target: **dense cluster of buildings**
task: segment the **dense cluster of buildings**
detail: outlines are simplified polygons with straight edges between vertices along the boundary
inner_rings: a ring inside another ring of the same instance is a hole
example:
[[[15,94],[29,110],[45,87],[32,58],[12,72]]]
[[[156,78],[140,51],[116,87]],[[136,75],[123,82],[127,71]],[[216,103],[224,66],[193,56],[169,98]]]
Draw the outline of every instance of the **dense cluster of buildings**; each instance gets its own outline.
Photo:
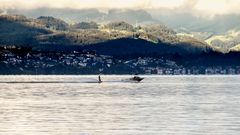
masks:
[[[213,67],[189,67],[179,66],[176,62],[162,58],[141,58],[122,60],[124,59],[116,59],[110,56],[98,55],[91,53],[74,52],[68,53],[56,53],[32,52],[21,55],[14,53],[10,51],[6,51],[1,54],[1,58],[0,62],[1,68],[1,74],[97,74],[101,73],[106,74],[132,74],[136,73],[143,74],[148,74],[171,75],[180,75],[203,74],[240,74],[240,67],[223,67],[219,66]]]

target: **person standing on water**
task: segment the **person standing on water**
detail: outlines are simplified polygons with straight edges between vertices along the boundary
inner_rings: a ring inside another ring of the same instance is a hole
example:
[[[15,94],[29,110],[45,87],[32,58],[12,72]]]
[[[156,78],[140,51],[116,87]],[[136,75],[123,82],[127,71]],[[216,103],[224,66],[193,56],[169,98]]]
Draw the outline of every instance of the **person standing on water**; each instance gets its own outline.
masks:
[[[102,83],[101,76],[99,74],[98,79],[98,83]]]

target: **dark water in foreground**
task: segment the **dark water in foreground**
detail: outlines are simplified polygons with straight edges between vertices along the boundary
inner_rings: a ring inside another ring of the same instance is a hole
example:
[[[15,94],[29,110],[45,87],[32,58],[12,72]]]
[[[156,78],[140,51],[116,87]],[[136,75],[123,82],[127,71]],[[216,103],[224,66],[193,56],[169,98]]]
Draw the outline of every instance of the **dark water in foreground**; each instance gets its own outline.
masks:
[[[118,81],[128,77],[129,76],[106,76],[102,79],[107,82],[102,84],[92,83],[96,81],[97,76],[0,76],[0,134],[3,135],[163,135],[167,134],[174,135],[240,135],[240,76],[150,76],[146,76],[146,78],[141,84],[122,82]]]

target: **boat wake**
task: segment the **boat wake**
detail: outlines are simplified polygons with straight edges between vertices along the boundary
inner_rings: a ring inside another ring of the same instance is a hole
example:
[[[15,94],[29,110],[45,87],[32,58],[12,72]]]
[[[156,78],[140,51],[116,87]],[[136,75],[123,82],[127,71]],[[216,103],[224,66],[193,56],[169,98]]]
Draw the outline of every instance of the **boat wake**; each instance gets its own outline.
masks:
[[[80,81],[82,82],[74,81],[8,81],[6,82],[0,82],[0,84],[65,84],[63,83],[68,84],[68,83],[71,84],[75,84],[73,83],[79,84],[83,83],[82,84],[88,83],[86,84],[101,84],[97,81]],[[122,80],[120,81],[103,81],[100,83],[138,83],[140,82],[128,80]]]

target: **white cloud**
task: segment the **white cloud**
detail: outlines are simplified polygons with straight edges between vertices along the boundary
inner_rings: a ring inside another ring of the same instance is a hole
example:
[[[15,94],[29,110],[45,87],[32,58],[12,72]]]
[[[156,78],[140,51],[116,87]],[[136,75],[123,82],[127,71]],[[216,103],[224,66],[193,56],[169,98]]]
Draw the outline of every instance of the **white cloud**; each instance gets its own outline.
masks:
[[[195,8],[198,10],[207,12],[211,14],[219,14],[236,13],[240,13],[239,4],[240,6],[240,0],[199,0],[198,3]]]
[[[27,9],[44,7],[61,8],[73,8],[77,9],[86,8],[173,8],[171,9],[182,7],[180,8],[185,8],[185,10],[192,9],[188,11],[191,12],[192,10],[196,10],[201,11],[205,13],[212,14],[217,14],[236,13],[240,13],[240,8],[238,8],[238,5],[240,5],[240,0],[0,0],[0,8],[6,9],[7,8],[22,8]]]

